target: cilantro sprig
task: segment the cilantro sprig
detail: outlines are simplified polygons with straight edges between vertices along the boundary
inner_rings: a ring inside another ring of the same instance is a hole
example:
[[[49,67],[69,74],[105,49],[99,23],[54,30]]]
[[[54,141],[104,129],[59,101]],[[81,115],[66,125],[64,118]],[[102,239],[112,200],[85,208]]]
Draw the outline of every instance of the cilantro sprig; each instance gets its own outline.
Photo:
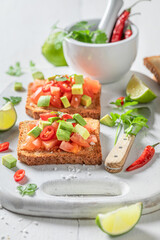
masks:
[[[37,189],[37,185],[35,184],[28,184],[24,186],[18,186],[17,189],[22,196],[26,195],[33,196],[35,193]]]
[[[138,109],[132,109],[122,114],[115,113],[111,112],[110,114],[111,118],[114,123],[114,126],[118,128],[117,129],[115,139],[115,144],[117,143],[118,137],[123,126],[124,129],[124,132],[128,135],[134,135],[136,136],[137,134],[142,128],[143,127],[149,128],[147,124],[148,120],[147,118],[146,118],[142,115],[138,113]]]
[[[23,73],[21,69],[20,62],[16,62],[15,66],[10,66],[7,72],[5,72],[9,75],[13,76],[17,76],[17,77],[22,75]]]
[[[102,44],[106,43],[108,38],[107,37],[106,33],[100,30],[94,30],[94,31],[90,29],[94,24],[90,25],[87,21],[80,21],[73,26],[71,30],[67,31],[58,27],[56,22],[52,28],[52,30],[59,29],[62,31],[61,34],[58,35],[57,38],[54,43],[57,50],[60,48],[61,48],[64,37],[72,38],[72,39],[83,42],[90,43]]]
[[[127,96],[124,98],[122,99],[124,100],[118,99],[114,102],[110,102],[110,104],[117,106],[116,107],[124,109],[130,106],[133,106],[138,104],[138,102],[133,100],[128,96]]]
[[[6,102],[10,102],[14,105],[18,104],[20,101],[21,103],[22,97],[18,97],[12,96],[10,97],[3,97],[3,98]]]

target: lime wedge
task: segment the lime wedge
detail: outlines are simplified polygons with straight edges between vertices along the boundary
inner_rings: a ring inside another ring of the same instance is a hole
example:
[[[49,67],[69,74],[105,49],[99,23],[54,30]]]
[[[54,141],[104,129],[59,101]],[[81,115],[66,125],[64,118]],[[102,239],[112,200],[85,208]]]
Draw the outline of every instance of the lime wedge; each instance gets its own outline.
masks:
[[[14,126],[15,122],[16,124],[17,116],[16,111],[14,107],[11,102],[9,102],[5,104],[0,110],[0,131],[5,131],[9,129]]]
[[[143,204],[140,202],[129,206],[127,206],[123,207],[116,210],[108,213],[106,214],[98,214],[96,218],[96,223],[100,228],[103,231],[108,234],[112,236],[117,236],[128,232],[129,231],[136,225],[140,218],[142,213]]]
[[[126,90],[126,94],[129,95],[132,100],[135,100],[139,102],[140,103],[147,103],[151,101],[157,97],[153,91],[146,85],[135,75],[133,75],[130,80],[127,86]]]

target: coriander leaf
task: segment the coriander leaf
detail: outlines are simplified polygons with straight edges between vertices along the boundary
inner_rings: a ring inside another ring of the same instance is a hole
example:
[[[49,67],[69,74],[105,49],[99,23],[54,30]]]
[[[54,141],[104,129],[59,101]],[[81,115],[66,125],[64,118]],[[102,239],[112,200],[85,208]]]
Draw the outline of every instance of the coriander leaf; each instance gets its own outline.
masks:
[[[31,60],[29,63],[29,64],[31,68],[34,67],[35,67],[35,63]]]
[[[51,28],[53,30],[57,29],[58,27],[57,26],[59,22],[60,21],[56,21]]]
[[[125,102],[123,106],[123,108],[125,108],[129,106],[137,105],[139,103],[137,101],[133,101],[131,102]]]
[[[120,115],[117,113],[115,113],[111,112],[110,115],[114,122],[116,122],[116,120],[120,118]]]
[[[95,25],[96,24],[89,25],[87,21],[81,21],[77,23],[72,27],[72,31],[76,31],[89,29],[91,27]]]
[[[14,76],[21,76],[23,73],[21,69],[20,63],[18,62],[16,62],[15,66],[10,66],[7,72],[5,72],[9,75]]]
[[[102,30],[97,30],[92,32],[92,36],[91,39],[92,43],[98,43],[96,44],[106,43],[107,41],[107,37],[106,33],[101,31]]]
[[[61,81],[63,82],[64,81],[69,81],[69,79],[65,77],[58,77],[54,79],[58,82]]]
[[[120,107],[121,105],[121,101],[122,100],[118,99],[114,102],[111,102],[109,103]]]
[[[26,195],[33,196],[34,195],[36,190],[37,190],[37,185],[35,184],[28,184],[24,186],[18,186],[17,189],[22,196]]]
[[[15,105],[19,103],[20,101],[21,103],[22,97],[16,97],[12,96],[9,98],[3,97],[4,100],[8,102],[10,101],[13,105]]]

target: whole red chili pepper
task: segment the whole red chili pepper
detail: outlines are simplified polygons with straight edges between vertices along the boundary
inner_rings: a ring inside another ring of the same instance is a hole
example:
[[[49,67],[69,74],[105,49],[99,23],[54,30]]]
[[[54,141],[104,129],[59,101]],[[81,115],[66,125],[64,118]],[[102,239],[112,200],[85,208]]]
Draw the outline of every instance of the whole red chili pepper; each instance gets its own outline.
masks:
[[[115,27],[114,27],[111,39],[110,43],[111,42],[116,42],[121,40],[122,39],[123,31],[125,24],[125,23],[128,19],[132,8],[133,7],[138,3],[142,1],[151,1],[149,0],[140,0],[136,2],[131,6],[131,7],[123,11],[122,13],[118,18],[115,24]]]
[[[126,171],[131,171],[142,167],[150,161],[153,157],[155,153],[155,147],[159,144],[160,144],[160,143],[155,143],[157,144],[155,144],[151,146],[150,145],[146,146],[141,156],[126,169]]]
[[[123,11],[123,13],[119,16],[115,25],[111,39],[111,42],[116,42],[121,40],[122,38],[123,31],[125,24],[126,21],[129,17],[131,9],[130,8],[128,9]]]
[[[132,34],[132,30],[130,25],[129,25],[126,30],[125,33],[125,39],[129,38]]]

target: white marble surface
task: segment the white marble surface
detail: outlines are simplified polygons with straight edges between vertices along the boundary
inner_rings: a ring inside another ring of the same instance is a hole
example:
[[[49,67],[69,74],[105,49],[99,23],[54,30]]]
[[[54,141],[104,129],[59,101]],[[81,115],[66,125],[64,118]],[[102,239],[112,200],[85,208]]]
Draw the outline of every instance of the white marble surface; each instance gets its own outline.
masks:
[[[86,18],[99,17],[103,14],[106,0],[58,0],[1,0],[0,3],[0,77],[0,92],[15,78],[4,74],[8,67],[18,61],[20,61],[23,67],[27,69],[29,60],[35,61],[39,65],[47,68],[51,66],[49,63],[47,63],[41,54],[40,49],[47,35],[52,24],[59,18],[63,27],[75,20]],[[12,213],[0,208],[0,239],[34,239],[66,239],[74,240],[101,239],[111,239],[98,229],[93,221],[89,220],[66,220],[43,218],[38,218],[26,216],[22,216]],[[160,0],[152,0],[152,3],[141,3],[141,5],[135,7],[134,12],[142,12],[142,16],[137,16],[132,18],[135,23],[139,26],[140,32],[139,52],[136,60],[133,66],[133,69],[150,75],[143,65],[142,58],[149,55],[160,54],[160,35],[159,18]],[[116,239],[139,240],[159,240],[160,236],[160,211],[143,216],[136,228],[126,235],[122,236]],[[125,0],[125,6],[127,7],[135,1],[132,0]]]

